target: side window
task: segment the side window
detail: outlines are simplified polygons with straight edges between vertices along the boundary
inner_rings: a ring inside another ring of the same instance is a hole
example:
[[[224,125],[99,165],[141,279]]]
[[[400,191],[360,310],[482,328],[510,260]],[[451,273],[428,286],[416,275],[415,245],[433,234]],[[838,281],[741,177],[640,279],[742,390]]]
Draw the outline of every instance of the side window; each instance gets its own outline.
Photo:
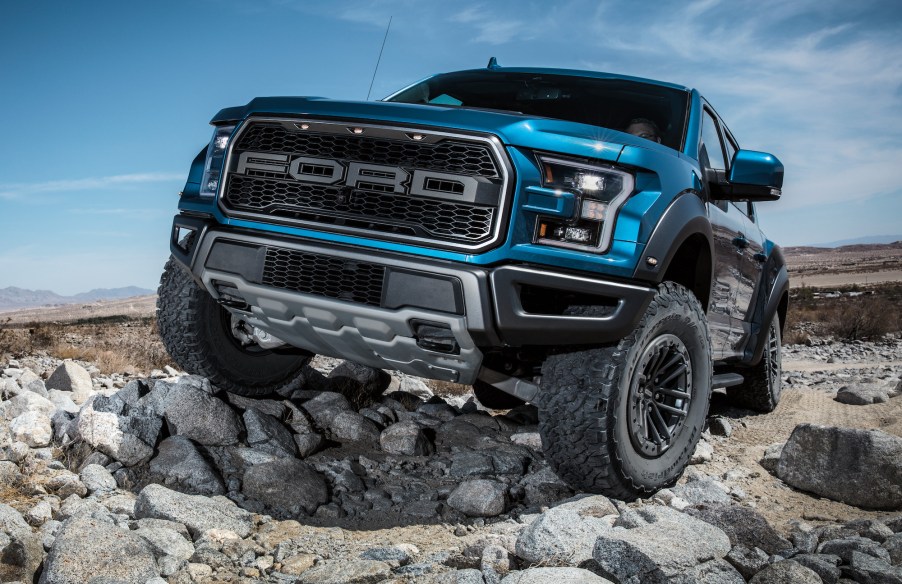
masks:
[[[732,165],[733,158],[735,154],[738,149],[733,142],[731,138],[729,133],[725,131],[724,134],[724,144],[726,151],[726,158],[728,166]]]
[[[716,122],[708,111],[704,109],[702,124],[701,142],[699,148],[699,159],[702,164],[707,164],[709,168],[716,170],[725,171],[727,167],[725,160]]]

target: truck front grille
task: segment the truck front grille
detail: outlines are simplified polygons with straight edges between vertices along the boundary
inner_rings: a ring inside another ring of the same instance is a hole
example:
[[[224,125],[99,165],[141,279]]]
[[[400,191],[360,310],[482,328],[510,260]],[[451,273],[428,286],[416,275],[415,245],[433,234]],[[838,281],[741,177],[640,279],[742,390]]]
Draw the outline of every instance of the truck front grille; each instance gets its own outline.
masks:
[[[381,305],[385,267],[375,264],[275,247],[267,247],[262,278],[263,285],[346,301],[362,303],[377,307]]]
[[[435,132],[326,122],[268,119],[247,121],[233,141],[220,202],[227,215],[389,240],[404,241],[429,247],[483,249],[497,242],[502,234],[507,168],[490,138],[453,135]]]

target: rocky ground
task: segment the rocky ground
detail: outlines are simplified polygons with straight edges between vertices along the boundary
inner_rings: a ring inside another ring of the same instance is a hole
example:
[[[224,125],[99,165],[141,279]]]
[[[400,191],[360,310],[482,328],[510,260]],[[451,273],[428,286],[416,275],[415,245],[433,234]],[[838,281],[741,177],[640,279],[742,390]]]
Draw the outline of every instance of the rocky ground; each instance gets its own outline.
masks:
[[[145,376],[101,373],[92,364],[35,356],[0,361],[0,580],[4,582],[284,582],[319,583],[421,582],[526,584],[591,582],[650,583],[902,582],[902,342],[900,338],[878,342],[834,343],[824,339],[785,347],[783,400],[774,414],[758,415],[731,407],[723,395],[715,395],[705,436],[682,480],[648,500],[628,503],[573,492],[558,480],[542,457],[536,410],[528,405],[506,412],[486,412],[469,396],[437,396],[421,381],[331,360],[318,360],[294,386],[264,399],[246,399],[220,391],[205,380],[169,369]]]

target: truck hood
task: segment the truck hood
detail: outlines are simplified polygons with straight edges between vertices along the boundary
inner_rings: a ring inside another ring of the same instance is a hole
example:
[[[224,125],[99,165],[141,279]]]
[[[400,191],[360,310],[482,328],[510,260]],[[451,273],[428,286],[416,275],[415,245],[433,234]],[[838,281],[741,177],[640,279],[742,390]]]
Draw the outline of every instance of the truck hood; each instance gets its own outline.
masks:
[[[254,99],[244,106],[223,109],[212,119],[211,123],[237,122],[250,116],[265,115],[371,121],[494,134],[506,145],[616,162],[624,146],[634,146],[674,154],[673,150],[659,144],[619,131],[596,126],[546,118],[539,118],[504,112],[457,107],[381,102],[340,101],[317,97],[268,97]]]

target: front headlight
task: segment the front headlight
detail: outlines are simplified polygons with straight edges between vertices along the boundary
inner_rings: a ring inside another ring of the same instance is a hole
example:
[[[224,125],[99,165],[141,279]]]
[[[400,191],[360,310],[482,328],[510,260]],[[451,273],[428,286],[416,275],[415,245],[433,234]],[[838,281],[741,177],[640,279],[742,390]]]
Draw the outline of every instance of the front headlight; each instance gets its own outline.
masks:
[[[597,253],[605,251],[611,239],[616,212],[633,192],[635,180],[632,174],[612,167],[591,164],[539,155],[538,159],[542,173],[542,183],[544,187],[574,193],[577,197],[576,216],[568,220],[544,217],[537,217],[535,243],[591,251]]]
[[[218,191],[220,179],[229,140],[235,128],[234,124],[227,126],[217,126],[214,131],[213,136],[207,150],[207,153],[199,195],[206,197],[214,197]]]

